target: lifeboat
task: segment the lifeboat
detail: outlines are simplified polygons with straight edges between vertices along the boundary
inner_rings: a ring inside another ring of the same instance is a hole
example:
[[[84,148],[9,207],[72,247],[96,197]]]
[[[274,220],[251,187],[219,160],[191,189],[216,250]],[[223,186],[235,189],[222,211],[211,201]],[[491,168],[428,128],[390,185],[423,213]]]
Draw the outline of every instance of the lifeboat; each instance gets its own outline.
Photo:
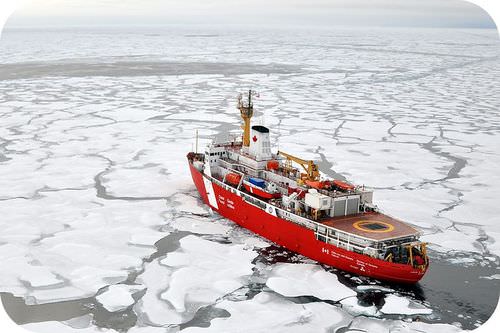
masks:
[[[276,160],[272,160],[267,162],[267,170],[278,170],[279,166],[279,162]]]
[[[340,190],[347,191],[351,191],[355,189],[355,186],[346,182],[339,180],[333,180],[332,184],[336,187],[340,189]]]
[[[330,187],[332,183],[331,181],[315,181],[307,180],[306,179],[305,184],[313,188],[318,189],[322,189]]]
[[[241,179],[241,175],[234,173],[228,173],[225,178],[225,182],[232,185],[236,186],[239,185]]]
[[[265,199],[269,199],[278,198],[282,196],[277,190],[277,186],[273,183],[267,183],[263,180],[258,178],[249,178],[249,181],[244,180],[243,185],[246,191],[259,197]]]

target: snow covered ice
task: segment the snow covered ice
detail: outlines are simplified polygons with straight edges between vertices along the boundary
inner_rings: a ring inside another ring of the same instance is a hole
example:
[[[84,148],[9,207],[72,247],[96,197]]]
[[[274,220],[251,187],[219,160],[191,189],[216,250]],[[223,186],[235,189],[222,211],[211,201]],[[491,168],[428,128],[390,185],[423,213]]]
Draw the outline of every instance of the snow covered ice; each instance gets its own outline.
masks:
[[[410,307],[410,301],[406,298],[400,296],[394,295],[388,295],[385,299],[385,305],[379,310],[385,314],[401,314],[405,315],[424,314],[431,314],[432,310],[426,308],[420,307]]]
[[[333,327],[342,323],[346,323],[349,317],[336,307],[323,303],[317,303],[297,304],[279,297],[274,294],[262,292],[255,296],[253,299],[239,302],[224,301],[216,305],[232,314],[230,318],[218,318],[213,320],[211,326],[207,328],[189,328],[185,330],[189,333],[214,332],[262,332],[266,331],[279,332],[304,332],[304,330],[317,331],[326,331],[329,327]]]
[[[244,31],[209,30],[209,37],[190,28],[176,27],[151,31],[89,30],[79,35],[69,30],[47,31],[4,31],[1,41],[0,104],[0,288],[7,311],[34,332],[111,332],[127,330],[132,333],[177,331],[196,332],[246,331],[297,332],[347,328],[381,332],[457,332],[477,326],[487,320],[497,300],[490,292],[499,284],[500,227],[496,206],[500,191],[498,139],[500,123],[499,45],[496,31],[419,29]],[[431,251],[431,270],[419,286],[413,289],[390,285],[332,270],[280,249],[215,214],[202,204],[191,180],[185,157],[194,146],[196,129],[199,133],[199,150],[213,138],[227,139],[226,131],[239,132],[240,120],[235,105],[236,94],[251,87],[261,94],[255,102],[256,122],[272,127],[271,138],[282,150],[318,161],[324,173],[375,188],[375,201],[383,211],[421,228]],[[64,318],[32,318],[27,304],[45,313],[48,306],[67,307]],[[82,307],[90,319],[84,328],[70,320],[82,316]],[[469,295],[468,288],[478,288],[476,297]],[[453,296],[441,301],[440,293]],[[212,52],[199,52],[208,46]]]
[[[258,255],[254,251],[247,249],[242,245],[230,245],[220,244],[192,236],[188,236],[180,240],[180,250],[169,254],[160,263],[175,269],[171,276],[170,284],[165,292],[161,294],[161,298],[173,305],[178,312],[186,311],[185,302],[194,303],[211,304],[219,298],[245,285],[245,277],[252,274],[252,260]]]
[[[115,312],[124,310],[136,303],[132,296],[135,292],[141,291],[141,286],[131,286],[122,284],[118,284],[109,286],[102,294],[96,296],[96,300],[103,305],[105,309],[111,312]]]
[[[308,264],[279,264],[272,268],[271,276],[267,280],[266,285],[273,290],[281,295],[290,297],[303,296],[312,296],[324,300],[338,301],[348,297],[354,297],[356,292],[340,283],[336,275],[326,272],[321,266]]]

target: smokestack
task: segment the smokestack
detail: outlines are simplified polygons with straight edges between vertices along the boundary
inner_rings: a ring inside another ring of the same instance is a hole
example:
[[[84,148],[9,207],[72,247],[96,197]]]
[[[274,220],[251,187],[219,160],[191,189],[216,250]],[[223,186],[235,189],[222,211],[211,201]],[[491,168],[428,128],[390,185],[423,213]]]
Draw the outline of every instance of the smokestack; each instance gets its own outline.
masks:
[[[250,145],[249,150],[250,154],[254,156],[257,161],[268,160],[272,158],[271,150],[270,148],[270,144],[269,129],[264,126],[256,125],[258,126],[252,126],[251,130],[250,139]]]

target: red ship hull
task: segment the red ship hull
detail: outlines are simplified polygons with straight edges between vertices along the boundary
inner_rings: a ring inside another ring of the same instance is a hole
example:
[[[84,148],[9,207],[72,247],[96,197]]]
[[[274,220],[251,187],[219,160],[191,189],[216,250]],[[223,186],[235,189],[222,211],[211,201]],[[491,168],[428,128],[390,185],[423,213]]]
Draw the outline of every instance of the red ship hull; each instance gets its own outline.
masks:
[[[421,270],[408,265],[388,262],[346,250],[324,242],[317,240],[313,231],[288,221],[269,214],[265,211],[244,201],[240,195],[231,192],[211,181],[193,166],[189,163],[193,181],[204,202],[221,215],[231,220],[237,224],[289,250],[300,254],[322,263],[354,274],[366,276],[381,280],[399,283],[417,283],[424,275],[426,270]],[[212,188],[207,189],[205,184]]]

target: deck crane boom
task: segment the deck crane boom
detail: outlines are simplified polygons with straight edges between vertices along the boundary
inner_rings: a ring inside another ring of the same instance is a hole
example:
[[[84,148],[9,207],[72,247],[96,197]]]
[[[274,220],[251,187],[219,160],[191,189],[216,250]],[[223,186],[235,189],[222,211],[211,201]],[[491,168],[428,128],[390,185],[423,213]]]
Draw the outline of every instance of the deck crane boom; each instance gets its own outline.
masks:
[[[302,167],[306,172],[306,179],[310,181],[318,181],[320,178],[320,174],[318,168],[318,166],[311,160],[306,160],[302,159],[281,151],[278,151],[278,155],[284,156],[286,159],[286,168],[287,170],[291,170],[291,163],[292,161],[302,166]]]

